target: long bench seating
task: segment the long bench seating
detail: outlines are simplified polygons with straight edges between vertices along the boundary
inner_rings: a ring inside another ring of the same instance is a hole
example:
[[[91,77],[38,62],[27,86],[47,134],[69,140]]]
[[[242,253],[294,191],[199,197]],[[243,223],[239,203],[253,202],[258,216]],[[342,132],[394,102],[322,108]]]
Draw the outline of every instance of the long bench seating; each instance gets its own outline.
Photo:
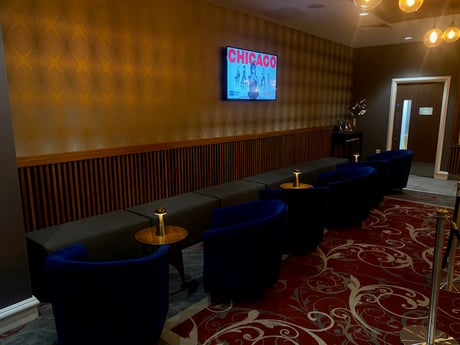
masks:
[[[241,203],[259,199],[259,190],[269,187],[278,187],[281,183],[293,181],[294,177],[292,173],[294,169],[300,169],[302,174],[300,178],[302,182],[315,184],[317,173],[334,170],[337,164],[349,161],[343,158],[325,157],[302,164],[267,172],[262,174],[159,200],[122,210],[83,219],[26,233],[29,261],[30,265],[33,295],[43,302],[48,301],[47,285],[44,273],[44,260],[48,254],[81,241],[87,247],[89,260],[104,260],[134,257],[141,254],[141,246],[134,240],[134,235],[138,230],[152,225],[155,221],[154,210],[159,207],[164,207],[168,210],[165,219],[165,223],[183,226],[189,231],[189,237],[180,245],[184,248],[201,241],[205,230],[210,226],[212,209]]]
[[[146,218],[126,211],[120,210],[54,226],[25,234],[26,238],[32,289],[33,295],[41,301],[49,301],[49,291],[45,273],[45,259],[49,254],[77,243],[83,243],[88,251],[88,259],[101,261],[132,258],[141,254],[139,246],[134,239],[134,235],[138,230],[150,226],[150,221]]]
[[[245,178],[244,180],[263,184],[268,188],[277,188],[283,183],[294,181],[293,170],[300,170],[300,182],[315,185],[316,181],[317,175],[324,172],[335,170],[337,165],[348,162],[349,160],[344,158],[330,157],[325,157],[315,160],[267,172],[257,175]]]
[[[166,224],[181,226],[187,229],[188,235],[180,245],[185,248],[201,241],[204,230],[210,227],[211,221],[212,209],[220,207],[219,200],[213,197],[207,196],[192,192],[182,194],[159,200],[128,208],[127,211],[144,217],[148,219],[153,226],[158,221],[154,213],[155,209],[161,207],[166,208],[167,212],[164,219]]]
[[[259,190],[265,188],[264,184],[249,181],[245,180],[238,180],[214,186],[209,187],[204,189],[198,190],[194,193],[214,198],[219,202],[219,207],[224,207],[250,201],[257,200],[259,195]]]

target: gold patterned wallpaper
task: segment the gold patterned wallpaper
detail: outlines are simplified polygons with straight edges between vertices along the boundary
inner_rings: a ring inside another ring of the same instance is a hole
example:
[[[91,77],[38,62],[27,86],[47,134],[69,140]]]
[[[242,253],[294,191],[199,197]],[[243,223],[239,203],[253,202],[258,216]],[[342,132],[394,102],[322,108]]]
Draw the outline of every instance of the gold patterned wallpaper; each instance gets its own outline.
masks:
[[[343,116],[350,101],[352,72],[352,49],[281,26],[197,0],[133,0],[129,1],[95,0],[16,0],[0,2],[0,19],[3,31],[11,107],[17,156],[22,157],[87,150],[265,132],[318,126],[335,125],[336,119]],[[221,48],[227,45],[278,54],[278,99],[274,102],[233,102],[221,100]]]

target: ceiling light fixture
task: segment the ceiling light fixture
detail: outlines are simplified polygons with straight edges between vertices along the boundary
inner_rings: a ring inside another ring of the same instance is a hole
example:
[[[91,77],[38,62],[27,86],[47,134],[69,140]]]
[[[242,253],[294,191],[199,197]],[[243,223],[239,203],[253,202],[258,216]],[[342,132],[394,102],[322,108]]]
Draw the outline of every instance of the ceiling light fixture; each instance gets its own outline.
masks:
[[[460,38],[460,29],[455,25],[454,18],[452,20],[451,26],[446,29],[443,33],[443,40],[448,43],[452,43],[456,41]]]
[[[366,11],[370,11],[377,7],[381,2],[383,0],[353,0],[355,6],[362,10]]]
[[[426,32],[423,38],[423,41],[426,47],[435,47],[439,46],[442,42],[442,39],[443,33],[440,29],[433,27],[432,29]]]
[[[410,13],[415,12],[420,9],[420,8],[423,4],[424,1],[422,0],[399,0],[399,7],[401,10],[402,11],[406,13]]]

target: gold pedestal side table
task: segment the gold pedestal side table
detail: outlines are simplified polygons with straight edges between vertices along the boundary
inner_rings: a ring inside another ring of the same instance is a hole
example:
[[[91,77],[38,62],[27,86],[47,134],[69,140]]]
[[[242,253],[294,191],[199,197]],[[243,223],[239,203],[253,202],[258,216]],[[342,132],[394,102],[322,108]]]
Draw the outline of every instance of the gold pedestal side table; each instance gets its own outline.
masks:
[[[294,182],[287,182],[280,185],[280,187],[284,189],[305,189],[313,187],[312,185],[305,183],[299,183],[299,184],[297,187]]]
[[[188,231],[183,227],[171,225],[166,225],[159,233],[157,226],[152,226],[138,231],[135,235],[136,241],[142,245],[145,254],[149,250],[156,250],[159,246],[167,244],[171,245],[171,258],[170,263],[176,268],[180,275],[182,282],[182,288],[189,288],[191,289],[196,286],[196,282],[186,282],[185,277],[184,265],[183,261],[182,248],[180,248],[179,243],[188,236]]]

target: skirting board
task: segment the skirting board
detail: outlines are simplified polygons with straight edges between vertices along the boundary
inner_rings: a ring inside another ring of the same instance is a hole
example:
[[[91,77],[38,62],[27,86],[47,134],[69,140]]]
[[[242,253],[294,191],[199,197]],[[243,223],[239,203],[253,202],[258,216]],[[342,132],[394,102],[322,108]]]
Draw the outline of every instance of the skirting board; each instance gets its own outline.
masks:
[[[2,309],[0,309],[0,334],[6,332],[29,322],[38,318],[38,310],[39,300],[32,296],[32,297],[9,306]]]

